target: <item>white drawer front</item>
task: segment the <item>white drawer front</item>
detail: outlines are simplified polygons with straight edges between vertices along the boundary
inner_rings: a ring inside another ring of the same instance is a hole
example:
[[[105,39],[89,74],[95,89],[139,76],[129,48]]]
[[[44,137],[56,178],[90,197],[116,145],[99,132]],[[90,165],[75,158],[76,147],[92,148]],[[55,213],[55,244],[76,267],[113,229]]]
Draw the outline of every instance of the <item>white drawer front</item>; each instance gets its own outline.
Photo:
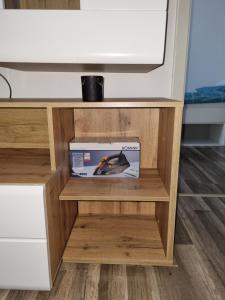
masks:
[[[45,220],[44,205],[43,186],[38,186],[12,185],[0,185],[0,238],[46,238],[46,231]]]
[[[47,244],[47,240],[20,240],[0,239],[0,288],[7,289],[20,289],[43,290],[50,290],[50,282],[48,266]]]

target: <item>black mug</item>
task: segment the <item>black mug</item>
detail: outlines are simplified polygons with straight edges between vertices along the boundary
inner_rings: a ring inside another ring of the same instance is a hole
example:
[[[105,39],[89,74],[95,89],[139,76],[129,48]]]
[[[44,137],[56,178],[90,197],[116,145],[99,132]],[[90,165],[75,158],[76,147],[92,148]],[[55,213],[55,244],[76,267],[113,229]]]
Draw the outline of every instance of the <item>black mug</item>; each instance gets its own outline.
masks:
[[[81,76],[82,90],[83,101],[88,101],[92,102],[97,101],[102,101],[104,97],[104,77],[102,76]]]

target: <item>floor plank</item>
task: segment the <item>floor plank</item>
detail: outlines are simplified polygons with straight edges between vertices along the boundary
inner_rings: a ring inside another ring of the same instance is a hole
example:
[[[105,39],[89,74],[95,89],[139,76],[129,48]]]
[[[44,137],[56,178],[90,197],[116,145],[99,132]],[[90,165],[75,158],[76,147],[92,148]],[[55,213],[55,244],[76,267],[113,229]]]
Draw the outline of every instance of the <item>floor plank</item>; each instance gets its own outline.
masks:
[[[127,282],[126,267],[125,265],[102,265],[101,267],[101,271],[99,287],[99,296],[98,300],[128,300]]]
[[[128,290],[129,300],[134,300],[138,299],[147,300],[151,300],[152,298],[151,290],[151,286],[149,282],[147,281],[147,277],[145,271],[145,267],[137,266],[128,266],[127,268],[127,272]]]
[[[182,215],[186,228],[197,250],[206,259],[203,261],[209,261],[212,268],[213,268],[221,282],[221,283],[225,285],[225,256],[221,252],[219,248],[220,241],[215,241],[208,232],[204,225],[199,218],[197,213],[189,207],[188,202],[187,204],[186,198],[180,198],[178,208],[178,214]],[[222,237],[225,239],[225,236]]]
[[[183,196],[199,195],[204,196],[211,197],[225,197],[225,183],[224,179],[225,173],[225,147],[182,147],[181,150],[180,171],[179,178],[179,194]]]
[[[178,244],[185,244],[183,245],[193,244],[191,239],[186,229],[180,216],[178,214],[176,221],[176,226],[175,239],[175,243]]]
[[[159,288],[159,299],[162,300],[172,300],[170,299],[177,300],[183,300],[198,299],[195,291],[194,290],[189,277],[184,270],[179,261],[179,267],[177,268],[155,268],[156,275],[157,279],[157,283]]]
[[[9,293],[9,290],[0,290],[0,298],[1,300],[5,300]]]
[[[220,220],[223,224],[224,226],[225,224],[225,198],[220,198],[215,197],[211,198],[203,198],[203,199],[208,206]]]
[[[176,249],[176,256],[178,260],[180,266],[188,277],[190,281],[190,286],[192,286],[197,299],[211,300],[212,299],[218,299],[222,300],[223,295],[219,293],[219,289],[217,289],[221,287],[221,284],[213,280],[210,273],[201,256],[193,245],[183,246],[185,245],[179,245]]]
[[[85,288],[85,295],[84,300],[98,300],[98,296],[99,288],[98,290],[100,278],[100,265],[98,264],[89,264],[88,267],[86,283]]]

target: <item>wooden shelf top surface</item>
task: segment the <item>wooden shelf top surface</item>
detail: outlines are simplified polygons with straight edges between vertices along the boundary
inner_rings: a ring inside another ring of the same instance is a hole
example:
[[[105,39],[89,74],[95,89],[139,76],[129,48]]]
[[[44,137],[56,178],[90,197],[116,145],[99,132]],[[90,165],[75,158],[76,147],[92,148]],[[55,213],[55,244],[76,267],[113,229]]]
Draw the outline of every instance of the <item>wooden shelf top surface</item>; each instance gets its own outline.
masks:
[[[0,99],[0,108],[8,107],[17,108],[36,108],[40,107],[45,108],[49,107],[52,108],[149,108],[172,107],[182,107],[184,102],[163,98],[120,98],[104,99],[104,101],[98,102],[83,102],[82,99],[75,99],[71,98],[67,99],[43,99],[45,98],[34,99],[26,98],[28,99],[17,98],[19,99]]]
[[[68,242],[62,259],[67,262],[86,263],[100,263],[113,264],[124,263],[122,264],[164,265],[168,264],[165,255],[157,223],[154,217],[128,216],[81,216],[83,215],[77,217],[75,224]]]
[[[49,180],[52,175],[51,171],[49,150],[39,149],[34,150],[30,149],[0,149],[0,184],[44,184]]]
[[[169,196],[162,181],[160,177],[157,169],[141,169],[141,178],[70,178],[60,196],[60,200],[71,200],[94,201],[163,201],[169,201]]]

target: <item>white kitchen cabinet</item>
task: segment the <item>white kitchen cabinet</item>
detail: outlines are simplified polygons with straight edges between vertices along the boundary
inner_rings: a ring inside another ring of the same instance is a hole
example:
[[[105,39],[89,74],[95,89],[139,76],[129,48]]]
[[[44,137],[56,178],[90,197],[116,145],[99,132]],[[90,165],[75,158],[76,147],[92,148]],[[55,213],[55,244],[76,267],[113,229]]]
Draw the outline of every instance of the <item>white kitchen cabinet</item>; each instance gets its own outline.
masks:
[[[49,273],[48,260],[47,241],[44,239],[29,239],[0,239],[0,288],[7,289],[15,289],[48,290],[51,288],[50,283],[50,277]]]
[[[45,222],[44,201],[44,186],[30,185],[31,186],[23,185],[0,185],[0,238],[46,238],[46,226]]]
[[[45,218],[45,208],[44,185],[26,185],[2,184],[0,187],[0,288],[19,289],[49,290],[51,286],[48,249],[47,228]]]
[[[163,63],[165,46],[165,38],[167,14],[166,10],[104,10],[67,10],[14,10],[0,9],[0,62],[15,63],[52,63],[91,64],[147,64],[155,67]]]

